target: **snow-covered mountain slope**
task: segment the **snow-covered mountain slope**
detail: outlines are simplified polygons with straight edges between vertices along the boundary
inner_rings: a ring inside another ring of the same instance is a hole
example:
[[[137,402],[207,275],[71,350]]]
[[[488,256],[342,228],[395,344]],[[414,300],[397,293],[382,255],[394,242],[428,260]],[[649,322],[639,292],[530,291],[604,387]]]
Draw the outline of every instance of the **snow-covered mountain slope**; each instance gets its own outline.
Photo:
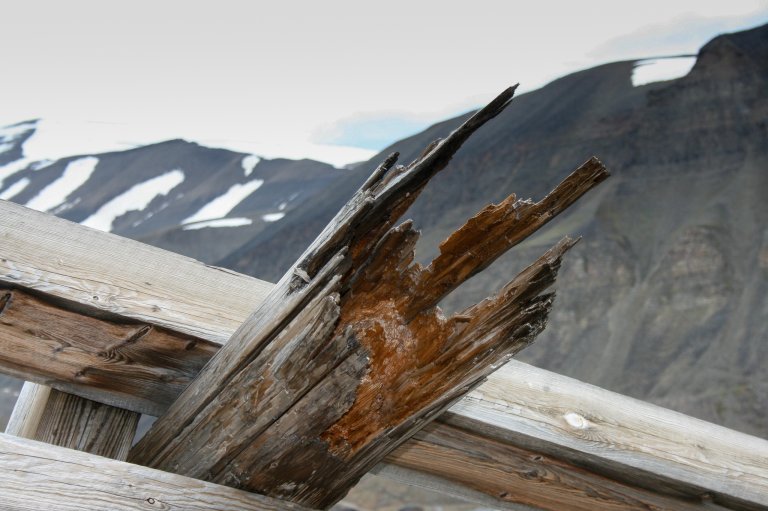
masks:
[[[349,172],[321,162],[309,160],[265,159],[255,155],[205,147],[182,140],[173,140],[122,151],[64,157],[54,161],[48,160],[36,161],[25,154],[25,145],[35,137],[38,121],[29,121],[0,129],[0,198],[13,201],[41,211],[46,211],[93,228],[141,239],[208,261],[223,257],[270,224],[290,215],[295,206],[344,178]],[[205,229],[232,232],[204,233]]]

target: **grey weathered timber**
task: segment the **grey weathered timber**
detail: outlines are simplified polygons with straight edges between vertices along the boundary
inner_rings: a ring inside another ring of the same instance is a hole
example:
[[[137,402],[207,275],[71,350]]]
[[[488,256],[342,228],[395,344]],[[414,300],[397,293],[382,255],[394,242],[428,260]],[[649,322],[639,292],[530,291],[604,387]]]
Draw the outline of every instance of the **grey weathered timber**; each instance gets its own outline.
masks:
[[[400,470],[419,471],[422,485],[443,490],[447,481],[469,499],[476,492],[495,498],[495,505],[524,504],[545,509],[727,509],[768,510],[768,441],[760,439],[512,360],[408,443],[393,453],[379,472],[401,479]]]
[[[215,510],[254,511],[301,510],[298,506],[255,494],[90,454],[0,433],[0,508],[9,511],[36,511],[53,508],[58,511],[133,511],[139,509],[188,510],[210,511]]]
[[[768,441],[722,427],[513,360],[489,378],[484,385],[471,393],[440,418],[440,424],[453,429],[437,433],[432,439],[451,436],[456,429],[468,431],[475,437],[526,450],[538,456],[555,459],[608,479],[709,508],[714,505],[734,509],[768,509]],[[537,467],[532,479],[541,482],[547,477],[547,471]],[[523,499],[527,497],[507,495],[503,500]],[[424,464],[420,469],[430,472]]]
[[[664,495],[664,488],[687,487],[689,495],[706,496],[703,500],[691,497],[692,502],[706,502],[708,493],[723,501],[750,500],[764,507],[768,489],[768,468],[760,460],[768,459],[768,446],[765,440],[743,434],[588,385],[553,373],[512,361],[516,370],[496,373],[474,393],[458,402],[440,419],[471,433],[481,442],[499,442],[535,452],[544,459],[567,457],[564,461],[579,470],[587,470],[622,483],[628,477],[653,493]],[[11,232],[18,253],[34,253],[31,246],[45,246],[49,259],[78,259],[71,245],[61,239],[89,239],[91,244],[101,247],[106,261],[116,260],[122,244],[112,244],[116,237],[0,200],[0,209],[12,210],[19,221],[8,225],[5,221],[9,216],[0,215],[0,238],[8,240]],[[406,473],[410,484],[438,485],[437,489],[448,490],[448,485],[465,498],[500,507],[510,504],[511,495],[494,504],[498,496],[492,487],[471,487],[469,482],[456,481],[451,466],[436,464],[433,455],[414,449],[413,455],[425,454],[420,458],[394,458],[378,467],[391,467],[383,475],[400,478]],[[213,300],[209,302],[211,324],[202,319],[199,331],[212,332],[211,339],[227,339],[251,311],[240,308],[231,313],[225,300]],[[601,425],[616,424],[612,428],[600,427],[600,437],[583,436],[593,430],[574,429],[564,421],[564,404],[580,403],[576,413],[583,417],[601,416]],[[193,315],[200,294],[208,294],[208,289],[203,286],[188,290],[191,295],[176,294],[173,298],[180,316]],[[116,265],[108,268],[116,282],[131,283],[138,280],[131,265]],[[247,294],[250,285],[255,295],[266,285],[244,275],[230,274],[241,281],[233,286]],[[124,312],[133,317],[142,311],[148,311],[147,322],[153,323],[152,308],[140,302],[126,303]],[[488,469],[487,460],[453,457],[470,472]],[[719,456],[680,454],[676,448],[688,449],[697,444]],[[595,509],[613,509],[601,499],[601,486],[593,487]],[[50,240],[27,238],[22,235],[24,228],[51,236]],[[547,486],[557,482],[545,477],[536,480],[537,485]],[[654,421],[644,420],[646,406],[652,406]],[[217,314],[233,316],[231,321],[221,322],[213,319]],[[46,230],[43,225],[49,222],[60,224],[57,230]],[[73,280],[64,271],[56,276],[63,282]],[[112,290],[117,295],[131,294],[129,288]],[[147,252],[146,267],[153,267],[152,254]],[[28,279],[41,272],[30,265]],[[171,300],[162,296],[161,289],[157,300],[164,302]],[[183,358],[185,351],[167,354]],[[68,302],[76,302],[78,295],[70,295]],[[514,398],[524,390],[525,400]],[[434,421],[431,433],[442,424]],[[680,431],[685,432],[684,443],[680,443]],[[668,483],[655,483],[653,475]],[[79,309],[91,312],[84,302]],[[558,508],[567,509],[569,504],[562,502]],[[9,246],[0,243],[0,253]],[[743,462],[757,457],[758,463]],[[506,465],[493,473],[510,469]],[[187,258],[176,256],[183,263]],[[486,399],[477,399],[482,392]]]
[[[54,445],[78,450],[118,460],[126,460],[136,431],[140,414],[123,409],[100,403],[84,398],[52,389],[34,439]]]
[[[673,497],[598,474],[557,458],[480,436],[466,430],[438,423],[438,418],[389,456],[385,463],[374,468],[373,473],[405,483],[463,499],[491,509],[567,511],[624,510],[646,510],[650,509],[685,510],[721,509],[704,500]]]
[[[45,410],[52,387],[31,382],[25,382],[16,401],[15,405],[8,423],[6,427],[5,433],[33,440],[36,433],[42,416]]]
[[[138,413],[100,403],[34,383],[26,382],[18,399],[7,428],[6,433],[59,446],[66,447],[118,460],[126,459],[134,437],[139,418]]]
[[[511,101],[515,89],[511,87],[407,166],[395,166],[397,154],[388,157],[278,283],[261,306],[245,322],[131,452],[129,459],[146,465],[251,490],[314,507],[327,508],[339,500],[374,465],[530,342],[543,329],[554,295],[544,293],[554,281],[563,255],[575,242],[567,238],[556,244],[492,297],[446,319],[435,305],[440,299],[546,223],[609,175],[594,157],[582,165],[539,202],[510,197],[496,205],[488,205],[440,245],[440,255],[426,268],[414,263],[413,249],[419,236],[409,221],[394,226],[431,178],[438,173],[473,132],[500,113]]]
[[[240,324],[263,300],[272,285],[265,282],[220,268],[209,266],[192,259],[115,235],[80,226],[71,222],[8,202],[0,200],[0,282],[42,292],[49,296],[100,311],[174,330],[181,333],[224,344],[228,337],[219,337],[222,331],[234,331]]]

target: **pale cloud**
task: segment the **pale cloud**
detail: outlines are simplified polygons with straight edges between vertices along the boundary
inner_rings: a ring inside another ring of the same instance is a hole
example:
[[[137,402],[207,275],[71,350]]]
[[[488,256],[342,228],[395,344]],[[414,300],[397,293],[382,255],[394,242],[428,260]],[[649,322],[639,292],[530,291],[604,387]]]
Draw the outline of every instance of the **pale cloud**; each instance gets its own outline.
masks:
[[[0,23],[0,41],[4,42],[3,73],[7,76],[0,99],[0,125],[36,118],[66,121],[96,121],[144,127],[123,142],[129,145],[155,134],[167,138],[183,138],[269,157],[302,155],[339,164],[365,158],[365,153],[327,145],[317,133],[351,118],[385,118],[393,111],[408,112],[409,117],[433,122],[440,111],[452,116],[484,102],[509,85],[520,81],[521,91],[534,89],[566,73],[614,59],[642,58],[671,50],[692,52],[718,32],[745,28],[768,18],[766,0],[617,2],[605,1],[517,3],[504,0],[461,2],[392,0],[385,3],[333,0],[322,2],[183,2],[179,0],[116,2],[87,1],[41,2],[30,0],[6,5]],[[659,44],[684,31],[685,43]]]

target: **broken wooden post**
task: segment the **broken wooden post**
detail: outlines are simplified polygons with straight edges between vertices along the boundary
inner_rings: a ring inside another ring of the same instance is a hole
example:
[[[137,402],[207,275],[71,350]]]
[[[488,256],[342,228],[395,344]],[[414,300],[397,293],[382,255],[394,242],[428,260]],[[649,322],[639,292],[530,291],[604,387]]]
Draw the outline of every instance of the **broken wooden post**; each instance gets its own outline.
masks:
[[[441,245],[441,253],[426,269],[413,262],[413,248],[419,235],[408,222],[394,226],[432,176],[441,170],[471,133],[505,109],[515,91],[511,87],[443,140],[434,143],[408,167],[395,166],[397,154],[388,157],[279,282],[264,301],[130,453],[132,462],[257,492],[317,508],[333,505],[374,465],[526,345],[543,329],[553,296],[544,292],[554,281],[563,254],[576,242],[565,238],[518,275],[495,296],[446,319],[435,305],[440,299],[559,213],[608,175],[600,161],[591,158],[538,204],[511,198],[482,210]]]

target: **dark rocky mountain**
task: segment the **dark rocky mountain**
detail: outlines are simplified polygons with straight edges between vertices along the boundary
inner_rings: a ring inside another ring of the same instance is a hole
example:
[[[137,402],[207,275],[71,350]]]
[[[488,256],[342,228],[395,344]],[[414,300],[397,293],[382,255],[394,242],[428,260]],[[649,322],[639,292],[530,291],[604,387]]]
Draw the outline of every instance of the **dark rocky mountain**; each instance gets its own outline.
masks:
[[[719,36],[703,47],[691,72],[681,78],[634,87],[631,79],[635,60],[608,64],[569,75],[520,97],[500,116],[477,133],[407,213],[424,232],[417,254],[425,262],[435,255],[438,244],[459,222],[491,201],[511,193],[538,198],[591,155],[601,157],[614,176],[538,236],[524,244],[465,285],[462,294],[443,306],[454,309],[485,296],[563,234],[581,235],[585,239],[569,254],[561,275],[555,311],[547,331],[520,357],[537,365],[752,434],[768,437],[768,271],[768,25],[743,32]],[[414,159],[430,141],[445,135],[468,115],[444,121],[391,146],[368,162],[343,171],[314,161],[260,160],[249,172],[250,156],[176,141],[98,156],[89,178],[64,197],[38,202],[62,217],[92,225],[111,219],[111,231],[272,281],[277,279],[343,204],[385,154],[398,150],[404,163]],[[0,179],[0,195],[24,204],[35,199],[75,161],[84,168],[95,163],[83,156],[20,169],[21,145],[35,128],[14,127],[0,142]],[[125,207],[117,199],[133,187],[180,169],[184,181],[157,181],[169,190],[151,198],[144,207]],[[203,227],[207,221],[224,217],[237,227]]]

